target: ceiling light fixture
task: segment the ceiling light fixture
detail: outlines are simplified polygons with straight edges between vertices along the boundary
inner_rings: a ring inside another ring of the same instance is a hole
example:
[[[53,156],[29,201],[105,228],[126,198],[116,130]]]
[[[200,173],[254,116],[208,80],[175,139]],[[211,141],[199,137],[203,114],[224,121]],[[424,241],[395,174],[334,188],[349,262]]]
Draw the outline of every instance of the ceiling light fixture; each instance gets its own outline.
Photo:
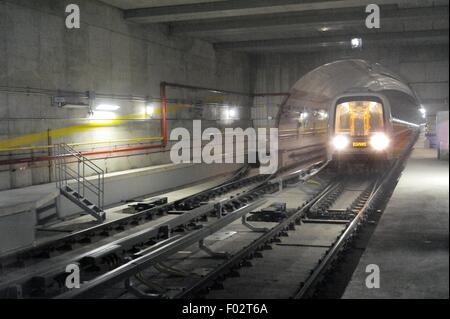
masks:
[[[350,42],[352,49],[361,48],[362,46],[362,39],[360,38],[354,37],[356,38],[352,38]]]
[[[119,109],[120,107],[119,105],[107,104],[99,104],[96,108],[96,110],[103,111],[115,111]]]

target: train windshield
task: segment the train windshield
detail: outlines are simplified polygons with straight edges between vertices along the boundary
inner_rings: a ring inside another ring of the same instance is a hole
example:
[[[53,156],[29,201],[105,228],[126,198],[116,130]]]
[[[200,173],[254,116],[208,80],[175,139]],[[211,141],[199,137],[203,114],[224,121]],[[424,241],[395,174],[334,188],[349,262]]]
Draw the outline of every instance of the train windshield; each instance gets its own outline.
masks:
[[[383,127],[383,108],[381,103],[372,101],[350,101],[341,103],[336,106],[335,129],[336,133],[341,133],[348,134],[351,136],[367,136],[372,132],[382,131]]]

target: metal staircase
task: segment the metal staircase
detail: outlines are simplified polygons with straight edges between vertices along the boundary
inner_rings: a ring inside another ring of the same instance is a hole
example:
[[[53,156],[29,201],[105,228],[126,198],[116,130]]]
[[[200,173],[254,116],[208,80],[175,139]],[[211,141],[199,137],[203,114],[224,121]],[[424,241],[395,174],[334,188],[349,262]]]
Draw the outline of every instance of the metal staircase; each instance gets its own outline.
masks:
[[[57,185],[63,195],[99,221],[104,221],[106,216],[103,210],[104,202],[104,171],[99,167],[80,153],[65,143],[57,145],[57,156],[55,168],[56,170]]]

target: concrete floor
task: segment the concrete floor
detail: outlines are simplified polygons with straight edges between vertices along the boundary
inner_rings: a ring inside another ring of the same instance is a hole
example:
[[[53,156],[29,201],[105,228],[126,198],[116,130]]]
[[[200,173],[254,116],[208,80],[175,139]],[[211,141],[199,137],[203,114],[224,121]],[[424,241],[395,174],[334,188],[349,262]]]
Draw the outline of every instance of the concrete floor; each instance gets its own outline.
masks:
[[[17,213],[32,209],[37,208],[47,203],[59,195],[59,191],[56,187],[54,182],[51,184],[37,185],[24,188],[0,191],[0,217]]]
[[[437,160],[436,150],[423,148],[423,139],[419,139],[388,205],[374,233],[342,298],[449,298],[449,162]],[[366,277],[370,274],[365,271],[368,264],[375,264],[379,266],[380,272],[380,287],[369,289],[365,286]]]

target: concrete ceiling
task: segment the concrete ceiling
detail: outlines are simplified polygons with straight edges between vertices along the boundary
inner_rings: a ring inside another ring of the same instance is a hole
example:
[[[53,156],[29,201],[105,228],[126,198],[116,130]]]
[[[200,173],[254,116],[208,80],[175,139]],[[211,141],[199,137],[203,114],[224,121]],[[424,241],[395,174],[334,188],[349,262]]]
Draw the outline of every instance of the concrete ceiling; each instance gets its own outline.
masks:
[[[349,41],[354,36],[362,37],[364,45],[381,45],[391,43],[395,45],[420,45],[448,43],[448,31],[449,25],[448,0],[380,0],[376,2],[381,8],[381,29],[367,29],[364,24],[366,16],[365,5],[374,2],[372,0],[203,0],[101,0],[123,9],[125,19],[131,22],[143,24],[153,24],[158,23],[166,25],[172,34],[201,38],[215,44],[216,47],[249,52],[262,51],[314,51],[341,48],[345,49],[350,46]]]
[[[117,7],[124,10],[132,9],[145,8],[149,8],[167,6],[173,6],[190,4],[201,3],[213,2],[224,1],[228,0],[99,0],[101,1]]]

